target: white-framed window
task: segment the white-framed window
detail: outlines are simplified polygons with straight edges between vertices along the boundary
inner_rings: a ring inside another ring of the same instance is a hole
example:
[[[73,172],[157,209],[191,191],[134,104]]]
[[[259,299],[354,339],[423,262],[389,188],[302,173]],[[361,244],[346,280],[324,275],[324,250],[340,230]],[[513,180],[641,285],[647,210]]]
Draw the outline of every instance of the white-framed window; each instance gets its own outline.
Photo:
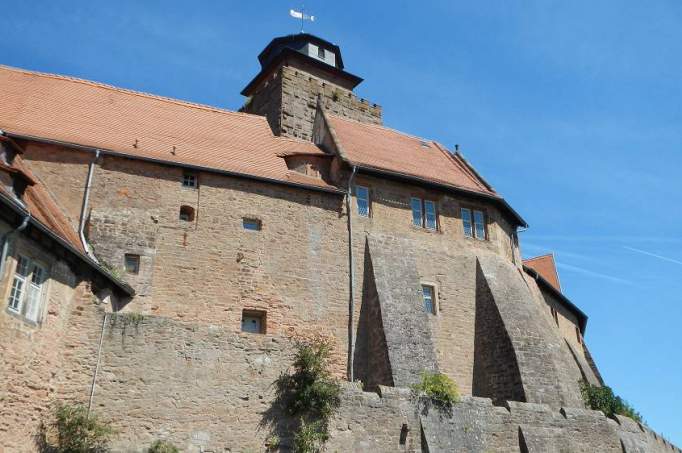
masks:
[[[318,58],[322,59],[323,61],[325,58],[325,49],[321,47],[318,47]]]
[[[357,207],[357,211],[358,215],[365,217],[370,217],[370,197],[369,188],[362,186],[355,186],[356,201]]]
[[[182,186],[188,188],[197,188],[198,184],[196,173],[186,172],[184,174],[183,172]]]
[[[423,307],[425,312],[436,315],[436,294],[435,287],[431,285],[422,285],[422,291]]]
[[[486,214],[482,211],[468,208],[462,208],[461,211],[462,223],[463,221],[464,236],[481,240],[487,240],[487,231],[485,223]]]
[[[431,230],[437,230],[438,226],[436,205],[434,201],[420,199],[422,198],[412,197],[410,202],[412,213],[412,221],[414,226]]]
[[[19,254],[8,302],[8,309],[23,316],[33,322],[39,322],[42,310],[43,290],[47,277],[47,273],[44,267],[24,256]]]
[[[461,208],[461,214],[464,230],[464,237],[473,237],[473,226],[471,214],[471,210],[467,208]]]

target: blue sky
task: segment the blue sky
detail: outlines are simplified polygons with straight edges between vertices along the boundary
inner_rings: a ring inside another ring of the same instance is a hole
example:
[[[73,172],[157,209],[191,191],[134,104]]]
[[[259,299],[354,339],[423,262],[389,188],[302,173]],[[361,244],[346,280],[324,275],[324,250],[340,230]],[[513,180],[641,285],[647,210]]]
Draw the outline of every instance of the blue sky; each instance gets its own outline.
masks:
[[[589,315],[587,341],[607,383],[634,405],[652,427],[682,447],[680,327],[682,323],[682,189],[680,180],[682,136],[682,3],[676,0],[640,1],[430,1],[306,1],[306,6],[319,20],[306,29],[341,45],[347,70],[365,78],[357,93],[383,106],[386,125],[437,140],[452,148],[458,142],[464,154],[532,225],[521,237],[524,256],[555,252],[565,293]],[[301,3],[279,0],[221,1],[23,1],[0,0],[4,19],[0,34],[0,63],[31,69],[72,75],[133,89],[235,109],[244,101],[238,93],[259,69],[256,56],[273,36],[297,32],[299,26],[286,12]]]

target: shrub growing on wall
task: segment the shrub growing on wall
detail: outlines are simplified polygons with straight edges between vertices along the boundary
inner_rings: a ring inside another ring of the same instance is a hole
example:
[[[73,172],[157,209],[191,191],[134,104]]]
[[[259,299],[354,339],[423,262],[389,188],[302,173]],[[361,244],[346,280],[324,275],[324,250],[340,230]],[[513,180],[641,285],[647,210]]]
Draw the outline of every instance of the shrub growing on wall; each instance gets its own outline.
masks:
[[[150,447],[147,451],[147,453],[179,453],[179,449],[176,446],[169,442],[164,440],[156,440]]]
[[[446,375],[441,373],[435,373],[423,372],[421,382],[411,387],[417,392],[423,394],[439,407],[448,408],[459,401],[459,392],[456,383]]]
[[[614,394],[611,388],[607,386],[600,387],[590,384],[581,379],[580,383],[581,393],[586,406],[594,410],[600,410],[608,417],[613,418],[616,414],[629,417],[638,422],[642,422],[642,417],[631,405],[618,396]]]
[[[88,415],[86,408],[80,405],[59,404],[54,411],[54,419],[50,426],[54,440],[54,445],[50,445],[50,450],[59,453],[98,453],[107,451],[109,443],[115,432],[108,424],[101,421],[93,414]]]
[[[293,372],[280,375],[275,384],[277,403],[281,405],[287,414],[298,419],[299,423],[294,436],[294,450],[301,453],[318,452],[328,437],[328,422],[340,404],[340,386],[332,377],[328,369],[328,361],[330,353],[330,347],[327,343],[320,341],[305,343],[299,343],[293,364]]]

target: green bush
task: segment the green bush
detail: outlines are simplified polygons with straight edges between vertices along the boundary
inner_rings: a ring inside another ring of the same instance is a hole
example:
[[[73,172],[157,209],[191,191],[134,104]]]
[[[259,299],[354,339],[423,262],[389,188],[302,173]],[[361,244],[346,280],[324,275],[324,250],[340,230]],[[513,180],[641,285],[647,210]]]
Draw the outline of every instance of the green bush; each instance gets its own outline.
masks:
[[[147,451],[147,453],[179,453],[179,449],[169,442],[164,440],[155,440]]]
[[[586,406],[594,410],[600,410],[608,417],[613,418],[616,414],[629,417],[638,422],[642,422],[642,417],[631,405],[615,394],[609,386],[601,386],[592,385],[581,379],[580,384],[581,393]]]
[[[107,423],[101,422],[93,413],[89,416],[85,407],[78,405],[59,404],[54,411],[54,420],[51,426],[55,430],[56,444],[51,447],[58,453],[98,453],[107,451],[109,443],[115,432]]]
[[[328,419],[340,404],[340,386],[332,378],[327,368],[327,363],[330,351],[329,345],[323,342],[316,343],[300,343],[297,347],[297,351],[293,365],[294,373],[280,375],[276,383],[277,397],[283,402],[288,413],[294,416],[303,416],[307,419]]]
[[[277,401],[289,415],[297,417],[300,421],[294,439],[294,451],[302,453],[317,452],[328,437],[328,421],[339,406],[341,389],[328,370],[328,361],[330,353],[330,347],[326,342],[299,343],[293,366],[293,373],[280,375],[275,384]]]
[[[300,426],[294,436],[294,451],[298,453],[316,453],[320,451],[323,445],[328,439],[327,427],[323,426],[323,422],[319,421],[307,423],[302,419]]]
[[[439,405],[448,407],[451,406],[459,401],[459,392],[456,383],[446,375],[441,373],[435,373],[423,372],[421,382],[411,387],[417,392],[425,394],[430,400]]]

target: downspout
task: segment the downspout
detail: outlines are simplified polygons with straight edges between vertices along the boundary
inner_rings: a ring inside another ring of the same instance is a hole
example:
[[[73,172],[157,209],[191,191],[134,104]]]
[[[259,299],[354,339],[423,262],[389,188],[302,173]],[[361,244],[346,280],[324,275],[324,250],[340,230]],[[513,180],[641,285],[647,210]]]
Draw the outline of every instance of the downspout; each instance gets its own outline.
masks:
[[[353,165],[351,175],[348,181],[348,188],[346,196],[346,207],[348,215],[348,232],[349,274],[349,292],[350,296],[349,305],[349,313],[348,336],[349,346],[348,369],[348,375],[350,383],[354,381],[354,351],[355,347],[354,334],[354,299],[355,295],[354,274],[354,258],[352,242],[353,233],[352,226],[352,188],[357,169],[357,166]]]
[[[89,400],[87,411],[87,416],[89,417],[94,399],[95,389],[98,372],[100,366],[101,356],[101,352],[103,341],[104,332],[107,320],[108,313],[106,311],[103,318],[99,344],[97,352],[97,358],[95,371],[94,371]]]
[[[13,237],[25,229],[27,226],[31,217],[31,213],[27,211],[25,216],[21,224],[15,229],[8,232],[2,236],[2,249],[0,257],[0,280],[4,275],[6,265],[6,261],[10,243]]]
[[[86,215],[89,203],[89,199],[95,167],[96,163],[100,156],[100,151],[98,148],[95,152],[95,157],[89,164],[87,177],[80,217],[78,232],[81,243],[88,256],[96,262],[98,262],[87,242],[84,233]]]

